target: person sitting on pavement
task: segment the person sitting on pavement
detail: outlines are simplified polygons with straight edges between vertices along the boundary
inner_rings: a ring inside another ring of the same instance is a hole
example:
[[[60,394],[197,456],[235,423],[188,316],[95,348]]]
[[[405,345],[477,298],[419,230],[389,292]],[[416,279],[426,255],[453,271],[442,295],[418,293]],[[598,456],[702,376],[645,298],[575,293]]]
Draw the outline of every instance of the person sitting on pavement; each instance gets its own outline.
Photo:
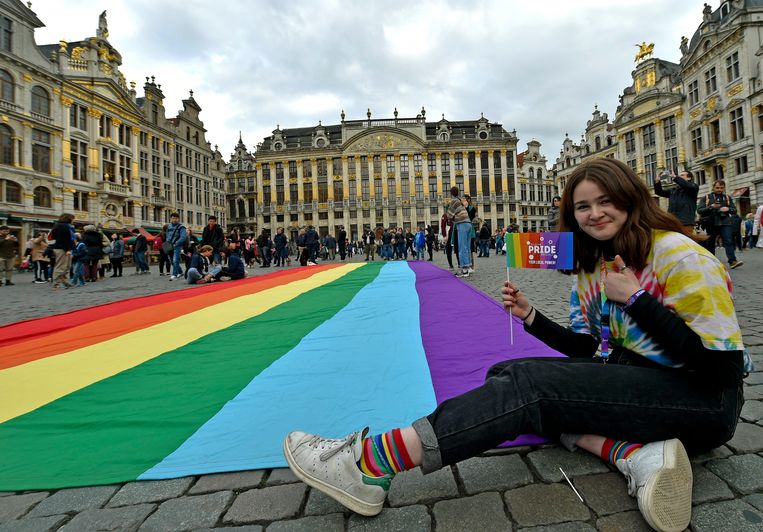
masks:
[[[561,230],[574,233],[575,274],[570,300],[570,325],[565,329],[537,311],[517,285],[506,281],[502,290],[503,305],[510,314],[524,322],[524,330],[568,357],[527,358],[504,361],[490,368],[484,385],[443,402],[433,412],[405,428],[371,436],[366,428],[338,440],[294,431],[286,436],[283,447],[287,463],[298,478],[364,516],[381,512],[392,477],[400,471],[420,466],[425,474],[461,461],[524,434],[533,433],[560,442],[569,449],[583,448],[615,466],[628,479],[628,489],[648,524],[658,530],[680,531],[687,527],[691,518],[692,472],[686,449],[700,453],[722,445],[734,435],[742,403],[743,342],[730,291],[730,277],[722,264],[693,238],[675,217],[653,207],[651,193],[628,165],[610,158],[598,158],[579,166],[570,176],[561,204]]]
[[[219,265],[209,271],[210,259],[213,254],[213,248],[209,245],[198,246],[196,251],[191,258],[189,267],[186,275],[188,284],[203,284],[210,281],[222,269]],[[236,245],[232,243],[231,245]]]
[[[247,274],[244,263],[237,251],[235,244],[230,243],[228,249],[222,249],[221,251],[223,256],[227,258],[227,265],[220,268],[216,274],[209,273],[208,276],[207,282],[213,278],[215,281],[228,280],[237,280],[245,278]]]

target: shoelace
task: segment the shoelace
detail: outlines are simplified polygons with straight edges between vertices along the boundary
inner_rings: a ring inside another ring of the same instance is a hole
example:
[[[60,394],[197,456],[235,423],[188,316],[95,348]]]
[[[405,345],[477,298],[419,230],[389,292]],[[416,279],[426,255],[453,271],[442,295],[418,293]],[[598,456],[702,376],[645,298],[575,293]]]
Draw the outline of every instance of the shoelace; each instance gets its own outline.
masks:
[[[354,432],[348,435],[339,446],[330,449],[320,454],[319,459],[322,461],[326,461],[354,442],[357,433]],[[318,445],[324,442],[336,442],[341,440],[322,438],[319,436],[315,436],[310,440],[309,445],[311,446]]]

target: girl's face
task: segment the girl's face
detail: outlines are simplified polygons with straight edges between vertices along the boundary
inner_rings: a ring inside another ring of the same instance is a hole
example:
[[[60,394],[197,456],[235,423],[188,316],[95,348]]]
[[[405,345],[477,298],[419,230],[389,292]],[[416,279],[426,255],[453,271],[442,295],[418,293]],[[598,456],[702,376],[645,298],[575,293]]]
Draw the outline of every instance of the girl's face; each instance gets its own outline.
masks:
[[[555,207],[559,207],[561,202],[560,201],[560,200],[555,198],[554,200],[553,198],[553,206]]]
[[[581,230],[596,240],[605,241],[612,239],[623,227],[628,217],[627,212],[615,206],[607,194],[594,182],[587,180],[582,180],[573,192],[574,216]]]

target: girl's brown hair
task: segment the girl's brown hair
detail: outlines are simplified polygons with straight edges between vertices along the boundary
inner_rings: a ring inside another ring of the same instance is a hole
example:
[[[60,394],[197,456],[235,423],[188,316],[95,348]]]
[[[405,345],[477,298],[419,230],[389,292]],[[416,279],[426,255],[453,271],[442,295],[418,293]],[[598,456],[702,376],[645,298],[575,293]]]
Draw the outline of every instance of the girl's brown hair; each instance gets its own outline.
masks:
[[[684,234],[696,240],[674,215],[667,213],[661,209],[645,185],[628,165],[607,157],[595,159],[583,164],[572,173],[563,193],[560,208],[560,230],[574,232],[575,274],[580,271],[591,272],[597,267],[600,256],[604,253],[604,242],[596,240],[581,230],[575,218],[573,195],[575,189],[582,181],[587,180],[599,186],[609,198],[613,205],[629,214],[621,230],[612,239],[612,250],[621,256],[627,265],[636,270],[644,269],[652,243],[652,230],[666,230]]]

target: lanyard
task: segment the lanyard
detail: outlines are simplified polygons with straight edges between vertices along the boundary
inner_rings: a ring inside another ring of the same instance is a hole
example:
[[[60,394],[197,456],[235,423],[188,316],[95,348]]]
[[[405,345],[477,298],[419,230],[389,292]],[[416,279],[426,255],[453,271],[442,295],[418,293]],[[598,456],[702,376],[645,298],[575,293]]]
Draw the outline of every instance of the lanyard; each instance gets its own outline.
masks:
[[[610,307],[609,302],[606,296],[604,285],[604,281],[607,275],[607,271],[605,261],[602,255],[600,259],[601,270],[600,281],[601,320],[601,357],[606,362],[609,355],[610,319]]]

